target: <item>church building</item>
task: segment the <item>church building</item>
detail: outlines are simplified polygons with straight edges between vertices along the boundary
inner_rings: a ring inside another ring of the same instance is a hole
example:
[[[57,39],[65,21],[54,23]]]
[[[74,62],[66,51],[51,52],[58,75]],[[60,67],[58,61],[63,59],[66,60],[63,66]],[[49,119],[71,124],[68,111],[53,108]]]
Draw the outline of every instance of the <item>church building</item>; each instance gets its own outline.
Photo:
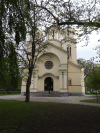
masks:
[[[70,29],[71,33],[70,31],[68,35],[68,30],[66,29],[62,29],[59,27],[55,26],[52,26],[46,29],[46,40],[48,43],[49,41],[48,46],[45,50],[45,53],[41,53],[38,57],[36,63],[36,67],[34,68],[31,81],[30,92],[31,95],[38,95],[48,93],[50,89],[51,93],[59,93],[60,96],[77,95],[83,95],[85,94],[84,81],[84,68],[83,68],[78,65],[77,56],[77,48],[75,43],[73,42],[75,41],[74,36],[74,29]],[[26,91],[26,83],[23,79],[22,82],[21,91],[21,95],[25,95]],[[38,34],[42,34],[40,32],[40,30]]]

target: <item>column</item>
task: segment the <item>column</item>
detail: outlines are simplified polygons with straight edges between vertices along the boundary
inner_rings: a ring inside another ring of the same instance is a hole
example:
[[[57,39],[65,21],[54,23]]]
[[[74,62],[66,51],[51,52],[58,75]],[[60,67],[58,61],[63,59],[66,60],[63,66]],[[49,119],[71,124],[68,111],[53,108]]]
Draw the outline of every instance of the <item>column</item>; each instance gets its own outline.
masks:
[[[33,75],[32,73],[31,84],[30,88],[33,89]]]
[[[64,89],[66,89],[66,72],[64,72]]]
[[[62,71],[60,71],[60,89],[62,89]]]
[[[57,41],[58,39],[58,30],[56,36],[57,34]]]

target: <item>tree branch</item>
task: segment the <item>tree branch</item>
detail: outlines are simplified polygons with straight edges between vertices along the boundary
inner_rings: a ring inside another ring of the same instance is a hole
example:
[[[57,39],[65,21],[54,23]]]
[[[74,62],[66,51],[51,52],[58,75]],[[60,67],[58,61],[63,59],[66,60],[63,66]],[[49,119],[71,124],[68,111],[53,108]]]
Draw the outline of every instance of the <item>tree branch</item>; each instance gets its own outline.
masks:
[[[58,25],[67,25],[65,24],[70,25],[83,25],[84,27],[84,25],[97,27],[100,28],[100,23],[98,22],[81,22],[77,21],[71,22],[72,21],[67,21],[65,22],[58,22]]]

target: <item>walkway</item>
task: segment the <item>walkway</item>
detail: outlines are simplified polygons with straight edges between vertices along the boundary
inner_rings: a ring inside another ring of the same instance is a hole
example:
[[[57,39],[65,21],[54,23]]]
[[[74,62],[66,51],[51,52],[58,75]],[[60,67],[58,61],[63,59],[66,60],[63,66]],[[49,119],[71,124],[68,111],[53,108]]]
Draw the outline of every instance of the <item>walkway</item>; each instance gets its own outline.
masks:
[[[96,96],[90,96],[84,95],[86,96],[75,96],[61,97],[36,97],[30,96],[30,101],[34,101],[49,102],[53,102],[64,103],[77,104],[86,105],[95,106],[99,106],[100,108],[100,104],[94,103],[90,103],[80,102],[80,100],[91,99],[96,99]],[[4,99],[15,100],[23,100],[24,101],[25,100],[25,96],[17,95],[8,95],[4,96],[0,96],[0,99]]]

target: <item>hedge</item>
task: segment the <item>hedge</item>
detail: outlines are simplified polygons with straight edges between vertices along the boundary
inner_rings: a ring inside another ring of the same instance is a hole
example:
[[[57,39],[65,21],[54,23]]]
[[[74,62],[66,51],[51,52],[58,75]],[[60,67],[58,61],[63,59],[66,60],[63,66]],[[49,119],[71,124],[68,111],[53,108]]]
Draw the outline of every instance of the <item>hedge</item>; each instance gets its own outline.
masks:
[[[22,92],[20,91],[9,91],[9,94],[20,94]],[[1,91],[0,89],[0,94],[7,94],[7,91]]]

